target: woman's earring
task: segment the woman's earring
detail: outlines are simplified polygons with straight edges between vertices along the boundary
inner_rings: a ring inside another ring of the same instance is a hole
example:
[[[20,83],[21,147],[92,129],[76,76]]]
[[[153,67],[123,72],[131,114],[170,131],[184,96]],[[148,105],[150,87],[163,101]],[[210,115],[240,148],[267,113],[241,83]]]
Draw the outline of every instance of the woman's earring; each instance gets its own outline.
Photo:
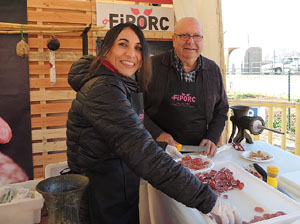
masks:
[[[138,72],[140,72],[140,70],[142,66],[141,65],[137,71]]]

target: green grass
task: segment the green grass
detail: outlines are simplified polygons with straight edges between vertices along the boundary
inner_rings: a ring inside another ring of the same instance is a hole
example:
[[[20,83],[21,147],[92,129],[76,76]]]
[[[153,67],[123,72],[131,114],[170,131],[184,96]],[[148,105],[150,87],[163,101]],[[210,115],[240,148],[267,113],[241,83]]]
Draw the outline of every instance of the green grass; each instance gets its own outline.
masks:
[[[229,93],[227,94],[228,98],[233,99],[238,99],[253,98],[257,98],[257,96],[251,93]]]

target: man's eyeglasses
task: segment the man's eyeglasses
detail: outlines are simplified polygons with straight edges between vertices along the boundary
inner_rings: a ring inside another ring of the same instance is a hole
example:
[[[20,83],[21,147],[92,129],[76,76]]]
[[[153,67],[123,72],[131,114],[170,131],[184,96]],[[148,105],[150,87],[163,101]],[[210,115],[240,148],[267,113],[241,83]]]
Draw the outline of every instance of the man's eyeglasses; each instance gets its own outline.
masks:
[[[194,35],[192,36],[188,34],[176,34],[176,33],[173,35],[179,36],[179,37],[181,40],[186,41],[190,39],[192,37],[195,43],[196,42],[200,42],[203,38],[203,36],[201,35]]]

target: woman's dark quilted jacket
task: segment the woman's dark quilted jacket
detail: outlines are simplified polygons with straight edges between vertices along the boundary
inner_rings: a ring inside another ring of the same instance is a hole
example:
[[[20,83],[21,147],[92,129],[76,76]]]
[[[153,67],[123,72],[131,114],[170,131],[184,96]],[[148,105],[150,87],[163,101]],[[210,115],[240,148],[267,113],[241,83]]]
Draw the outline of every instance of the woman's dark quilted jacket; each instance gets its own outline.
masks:
[[[88,72],[90,64],[94,58],[93,56],[84,56],[72,65],[69,74],[69,83],[77,93],[76,98],[73,102],[68,115],[67,128],[67,146],[68,164],[72,171],[82,173],[87,169],[99,172],[106,172],[101,169],[101,165],[104,160],[118,157],[123,160],[132,171],[149,182],[156,188],[162,191],[171,197],[181,202],[190,207],[194,207],[207,214],[212,208],[216,200],[216,196],[207,185],[202,184],[197,178],[186,169],[176,162],[159,147],[145,128],[142,122],[134,111],[130,102],[130,93],[137,90],[137,84],[133,79],[115,74],[103,65],[92,76]]]

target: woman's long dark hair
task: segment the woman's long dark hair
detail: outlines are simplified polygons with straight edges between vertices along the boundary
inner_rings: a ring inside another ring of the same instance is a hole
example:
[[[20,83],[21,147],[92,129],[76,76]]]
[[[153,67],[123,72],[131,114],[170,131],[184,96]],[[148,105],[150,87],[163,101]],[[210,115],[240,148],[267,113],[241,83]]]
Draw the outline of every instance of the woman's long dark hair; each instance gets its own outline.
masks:
[[[101,65],[101,61],[106,58],[105,57],[111,49],[115,41],[119,35],[124,29],[128,27],[133,30],[138,37],[140,41],[142,48],[142,65],[139,72],[142,83],[141,83],[145,91],[147,88],[151,80],[152,76],[152,71],[151,62],[149,54],[149,52],[146,40],[143,33],[138,26],[135,25],[131,23],[121,23],[113,27],[107,32],[105,36],[98,55],[94,60],[91,65],[90,69],[90,73],[94,73]]]

